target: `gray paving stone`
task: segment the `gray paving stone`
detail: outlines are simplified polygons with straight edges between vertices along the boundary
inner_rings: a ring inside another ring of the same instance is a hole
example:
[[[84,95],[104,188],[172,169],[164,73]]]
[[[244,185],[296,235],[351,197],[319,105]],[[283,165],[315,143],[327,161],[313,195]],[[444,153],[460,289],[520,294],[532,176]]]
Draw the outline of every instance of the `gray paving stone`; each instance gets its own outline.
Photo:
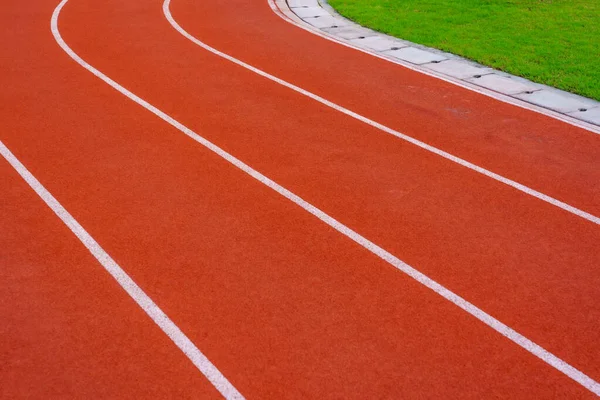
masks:
[[[585,112],[579,111],[567,114],[573,117],[593,124],[600,125],[600,106],[594,108],[588,109]]]
[[[448,60],[438,63],[432,63],[427,65],[427,68],[456,78],[463,79],[469,78],[478,75],[483,75],[490,72],[490,69],[488,68],[477,67],[460,60]]]
[[[303,18],[304,21],[318,28],[327,28],[341,26],[346,26],[349,24],[342,20],[329,16],[323,16],[319,17]]]
[[[574,112],[581,108],[589,108],[595,106],[591,100],[581,99],[568,94],[564,94],[557,91],[549,90],[541,90],[530,94],[523,93],[514,97],[516,97],[540,106],[564,113]]]
[[[512,95],[528,91],[533,91],[538,89],[537,87],[523,83],[517,80],[494,74],[488,74],[490,75],[485,75],[479,78],[474,78],[466,79],[467,81],[486,88],[502,93]]]
[[[517,98],[545,108],[560,112],[577,119],[600,126],[600,102],[565,93],[558,90],[504,74],[487,67],[474,65],[457,57],[441,54],[433,50],[429,51],[411,43],[379,34],[356,25],[335,14],[326,7],[322,8],[317,0],[286,0],[275,0],[289,5],[291,11],[307,23],[318,28],[331,35],[346,39],[362,47],[377,51],[395,58],[415,64],[421,65],[425,68],[451,76],[479,86]]]
[[[352,43],[367,47],[373,50],[380,51],[390,50],[395,47],[397,48],[406,47],[406,45],[390,39],[380,36],[371,36],[369,37],[359,38],[352,40]]]
[[[316,0],[288,0],[288,3],[289,7],[293,8],[298,7],[318,7],[319,5],[318,1]]]
[[[347,27],[329,28],[323,28],[324,31],[331,34],[348,40],[355,39],[362,36],[366,37],[369,36],[374,36],[374,33],[365,30],[360,28],[356,28],[351,26],[345,26]]]
[[[303,7],[301,8],[296,8],[292,9],[293,12],[301,18],[304,18],[320,16],[328,16],[329,14],[327,11],[320,7]]]
[[[413,47],[405,47],[398,50],[393,50],[385,52],[385,54],[390,55],[396,58],[416,64],[422,64],[429,63],[435,61],[441,61],[447,59],[444,56],[434,53],[423,50]]]

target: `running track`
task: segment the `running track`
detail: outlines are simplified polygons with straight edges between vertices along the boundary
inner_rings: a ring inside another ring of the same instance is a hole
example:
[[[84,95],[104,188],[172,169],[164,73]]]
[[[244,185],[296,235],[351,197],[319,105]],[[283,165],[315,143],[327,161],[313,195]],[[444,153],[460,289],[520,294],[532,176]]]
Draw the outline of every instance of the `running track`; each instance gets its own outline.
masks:
[[[56,0],[6,0],[2,6],[1,120],[0,295],[0,397],[5,398],[337,398],[596,398],[600,377],[600,138],[597,134],[470,91],[320,38],[279,17],[267,0],[171,0],[64,0],[58,9]],[[494,177],[523,185],[516,188]]]

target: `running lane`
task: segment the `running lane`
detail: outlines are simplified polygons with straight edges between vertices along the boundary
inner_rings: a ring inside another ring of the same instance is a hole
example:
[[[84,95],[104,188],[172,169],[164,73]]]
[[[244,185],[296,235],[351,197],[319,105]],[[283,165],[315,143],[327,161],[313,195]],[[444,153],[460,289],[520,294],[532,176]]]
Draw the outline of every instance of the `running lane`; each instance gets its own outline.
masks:
[[[203,50],[177,34],[163,18],[160,2],[132,2],[77,0],[67,5],[59,25],[67,42],[90,63],[152,103],[373,241],[595,378],[599,378],[600,328],[598,254],[596,249],[600,234],[596,225],[419,149],[341,114]],[[596,190],[595,172],[587,169],[586,182]]]
[[[171,0],[172,15],[182,27],[198,39],[215,48],[366,117],[561,200],[595,215],[600,215],[600,170],[597,165],[600,146],[598,135],[528,110],[513,106],[327,40],[288,23],[274,13],[266,0],[199,1],[193,0]],[[293,106],[290,112],[297,112]]]
[[[554,369],[323,224],[315,218],[197,144],[118,93],[66,57],[46,30],[51,8],[46,2],[31,2],[25,8],[16,0],[2,27],[12,33],[9,50],[12,64],[3,71],[11,101],[3,102],[3,142],[178,325],[247,398],[293,398],[438,397],[446,395],[479,398],[486,395],[520,397],[534,393],[539,397],[591,397],[590,393]],[[9,266],[27,257],[60,263],[65,254],[77,259],[77,243],[8,167],[1,169],[3,180],[14,192],[3,204],[8,205],[2,233],[27,228],[26,233],[11,235]],[[83,253],[80,261],[56,271],[62,283],[66,276],[87,278],[78,284],[93,293],[73,293],[65,288],[39,306],[58,305],[60,317],[77,307],[72,336],[84,355],[94,351],[96,335],[114,328],[117,351],[127,354],[141,345],[128,342],[130,325],[92,321],[96,313],[80,311],[79,305],[98,300],[114,300],[104,310],[131,322],[145,317],[125,298],[121,304],[103,289],[104,284],[122,292],[94,263],[94,276],[83,262],[92,258]],[[163,390],[175,395],[193,369],[178,371],[176,355],[172,358],[164,350],[140,367],[140,374],[150,374],[161,361],[171,365],[153,372],[177,371],[181,376],[165,381]],[[31,325],[22,328],[39,340],[39,350],[59,360],[63,356],[48,338],[37,335],[36,310],[11,306],[2,313]],[[26,239],[50,231],[49,247],[39,256],[25,246]],[[126,380],[140,375],[121,374],[115,387],[154,386],[154,382]],[[212,392],[199,383],[185,388],[192,398],[210,397]],[[44,282],[36,278],[28,282],[14,282],[17,291],[43,288]],[[70,374],[62,363],[45,365],[47,374]],[[37,349],[26,348],[18,355],[11,353],[10,361],[35,357]],[[26,206],[30,201],[41,206],[40,214]],[[94,365],[90,375],[109,373]],[[93,394],[102,392],[97,386],[88,385]],[[122,397],[156,397],[133,393]],[[128,360],[117,358],[113,360],[126,366]],[[114,372],[122,372],[123,365],[114,365]],[[8,333],[13,344],[20,339]],[[81,353],[71,356],[74,364]],[[66,305],[59,296],[68,296]]]
[[[222,397],[190,361],[127,294],[5,159],[0,155],[0,339],[0,399],[61,398],[188,398],[217,399]],[[3,45],[0,66],[0,119],[2,123],[0,137],[29,168],[25,154],[31,159],[46,159],[51,166],[44,169],[48,174],[57,164],[69,169],[69,154],[61,152],[61,147],[72,138],[64,132],[76,131],[79,135],[68,150],[77,155],[85,146],[85,138],[101,133],[109,116],[87,119],[102,111],[102,103],[91,101],[91,108],[79,107],[89,102],[88,92],[97,92],[96,79],[85,74],[60,52],[49,31],[49,18],[56,4],[52,1],[3,1],[0,17],[0,35]],[[66,175],[54,175],[54,183],[77,192],[77,184]],[[91,182],[90,196],[101,197],[101,190]],[[87,165],[94,164],[95,153],[90,155]],[[37,146],[28,147],[27,142],[36,142]],[[39,170],[32,170],[40,178]],[[96,208],[91,213],[103,212]],[[103,215],[109,220],[115,216]]]
[[[4,399],[59,398],[164,398],[172,396],[179,398],[221,398],[219,394],[170,340],[129,297],[97,261],[4,159],[0,157],[0,174],[2,185],[0,192],[0,316],[0,353],[2,357],[0,368],[0,397]]]
[[[137,106],[82,69],[63,54],[47,31],[48,3],[32,2],[40,15],[6,19],[3,28],[16,33],[8,43],[12,63],[3,70],[11,100],[2,111],[6,127],[2,139],[108,251],[248,398],[471,397],[593,397],[582,387],[329,228]],[[170,36],[166,24],[146,49],[158,68],[150,71],[172,81],[179,76],[173,72],[212,72],[222,90],[204,92],[199,84],[184,92],[170,91],[178,88],[144,77],[146,88],[163,92],[164,100],[175,108],[190,96],[223,105],[233,93],[212,69],[199,68],[207,58],[193,58],[189,65],[174,57],[171,48],[194,49]],[[90,28],[83,39],[94,38],[93,21],[108,14],[124,25],[151,33],[154,20],[149,25],[143,20],[154,12],[132,3],[120,4],[143,19],[135,21],[114,11],[101,12],[85,2],[80,14],[73,12],[71,23],[84,15]],[[220,123],[202,131],[224,139],[229,118],[237,117],[223,108]],[[302,182],[297,172],[308,164],[294,163],[279,166],[290,181]],[[129,68],[146,71],[137,64],[114,64],[115,73],[135,77]],[[120,50],[116,43],[97,42],[114,58]],[[316,186],[325,184],[314,171],[308,171]],[[173,61],[168,70],[160,70],[160,62]],[[143,82],[131,79],[126,85],[131,88]],[[116,42],[122,45],[132,41],[126,36]],[[256,85],[259,96],[248,104],[265,99]],[[234,132],[244,141],[244,128]],[[101,59],[108,54],[100,52],[93,54]],[[287,151],[296,151],[292,141]],[[194,115],[205,117],[200,108]],[[240,108],[243,118],[251,116]],[[165,47],[153,47],[158,40]]]

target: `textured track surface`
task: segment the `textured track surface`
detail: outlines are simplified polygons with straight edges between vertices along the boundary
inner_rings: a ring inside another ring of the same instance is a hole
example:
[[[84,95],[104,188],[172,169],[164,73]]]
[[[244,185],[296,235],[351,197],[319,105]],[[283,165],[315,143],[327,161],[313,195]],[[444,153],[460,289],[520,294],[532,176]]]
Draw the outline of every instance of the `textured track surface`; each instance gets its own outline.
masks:
[[[57,4],[51,0],[5,1],[0,30],[4,44],[0,75],[3,84],[0,139],[246,398],[594,398],[590,391],[173,128],[78,65],[57,45],[50,30],[50,17]],[[79,56],[113,80],[268,177],[477,306],[596,381],[600,380],[600,285],[599,226],[383,132],[206,51],[177,33],[164,17],[161,0],[70,0],[59,16],[60,35]],[[595,215],[600,215],[600,138],[591,132],[500,102],[319,38],[286,22],[274,14],[265,0],[202,1],[173,0],[170,11],[181,26],[208,45],[374,120]],[[0,240],[2,340],[2,397],[218,397],[219,393],[128,296],[6,162],[1,160]]]

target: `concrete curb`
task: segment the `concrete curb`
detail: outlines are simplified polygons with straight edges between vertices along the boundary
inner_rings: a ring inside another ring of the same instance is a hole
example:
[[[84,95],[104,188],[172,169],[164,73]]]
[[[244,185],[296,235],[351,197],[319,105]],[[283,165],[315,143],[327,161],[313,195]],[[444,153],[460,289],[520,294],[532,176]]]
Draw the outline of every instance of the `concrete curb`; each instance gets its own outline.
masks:
[[[537,83],[480,65],[464,58],[386,35],[361,26],[341,16],[328,5],[326,0],[270,0],[273,6],[291,22],[305,29],[334,41],[401,65],[408,68],[433,76],[502,101],[540,113],[596,133],[600,134],[600,102]]]

